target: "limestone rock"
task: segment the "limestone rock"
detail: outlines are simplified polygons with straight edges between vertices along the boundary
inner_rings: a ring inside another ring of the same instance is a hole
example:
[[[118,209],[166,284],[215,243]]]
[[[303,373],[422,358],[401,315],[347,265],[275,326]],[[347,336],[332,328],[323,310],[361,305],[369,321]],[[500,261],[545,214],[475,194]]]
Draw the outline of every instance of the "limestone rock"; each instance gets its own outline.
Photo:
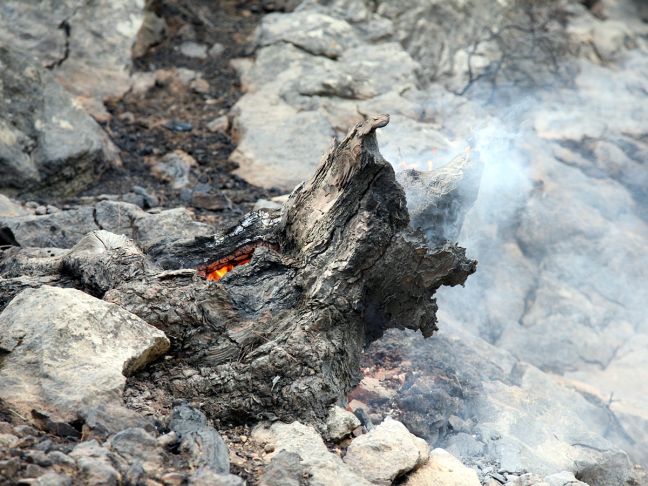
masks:
[[[428,446],[426,442],[410,433],[402,423],[387,417],[383,422],[368,433],[354,439],[348,448],[344,461],[350,468],[372,483],[382,485],[390,485],[394,479],[423,465],[428,459]]]
[[[274,446],[274,453],[268,454],[265,458],[269,460],[282,450],[299,455],[303,464],[311,474],[310,482],[311,486],[369,486],[371,483],[351,470],[339,457],[329,452],[321,437],[313,427],[304,425],[298,422],[287,424],[276,422],[269,426],[262,424],[253,429],[253,439],[260,443],[268,443]]]
[[[360,421],[354,414],[338,406],[333,406],[330,411],[326,424],[328,436],[334,441],[338,441],[351,434],[354,429],[360,426]]]
[[[123,0],[116,2],[100,2],[91,4],[78,0],[65,0],[53,2],[25,2],[21,0],[6,0],[0,6],[0,43],[37,56],[42,65],[50,68],[58,80],[70,91],[76,95],[102,100],[106,97],[122,95],[130,87],[131,49],[145,18],[144,0]]]
[[[0,397],[28,415],[32,409],[43,410],[52,415],[71,420],[76,419],[80,412],[104,402],[120,402],[126,376],[141,368],[164,353],[170,346],[164,334],[133,315],[113,304],[106,303],[77,290],[44,286],[37,289],[27,289],[14,298],[0,316],[0,348],[5,355],[0,373]]]
[[[409,474],[404,486],[480,486],[480,482],[475,471],[463,465],[461,461],[443,449],[438,448],[430,451],[430,456],[427,463],[410,475]]]
[[[0,189],[26,192],[47,189],[48,193],[63,195],[81,190],[96,178],[102,171],[110,158],[107,139],[98,124],[73,102],[69,94],[63,90],[48,72],[33,64],[30,60],[3,47],[0,51],[0,143]]]
[[[289,15],[273,14],[267,15],[262,24],[259,35],[259,41],[261,45],[268,45],[279,42],[285,42],[290,43],[314,55],[322,55],[332,58],[339,57],[348,48],[356,44],[356,37],[350,25],[345,21],[316,12],[300,11]]]

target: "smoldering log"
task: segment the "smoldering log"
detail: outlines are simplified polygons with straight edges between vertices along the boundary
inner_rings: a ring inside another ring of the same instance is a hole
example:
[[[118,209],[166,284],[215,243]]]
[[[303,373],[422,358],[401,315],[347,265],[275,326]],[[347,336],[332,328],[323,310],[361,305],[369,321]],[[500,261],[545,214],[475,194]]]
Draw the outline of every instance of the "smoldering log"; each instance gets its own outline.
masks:
[[[404,191],[396,180],[393,168],[379,153],[374,131],[387,125],[390,117],[383,114],[356,125],[342,141],[331,146],[312,178],[295,189],[282,210],[263,210],[247,215],[239,224],[222,235],[158,244],[145,255],[130,242],[99,231],[89,235],[61,259],[59,271],[85,289],[127,309],[165,332],[173,342],[172,359],[154,366],[166,370],[157,384],[175,396],[202,402],[206,412],[223,420],[236,421],[259,417],[321,421],[332,403],[343,402],[348,391],[360,381],[359,356],[364,346],[390,328],[411,328],[429,336],[436,330],[436,290],[442,285],[461,285],[477,266],[457,244],[443,240],[431,246],[423,231],[411,227]],[[204,278],[224,264],[231,270],[216,282]],[[47,274],[54,273],[50,264]]]

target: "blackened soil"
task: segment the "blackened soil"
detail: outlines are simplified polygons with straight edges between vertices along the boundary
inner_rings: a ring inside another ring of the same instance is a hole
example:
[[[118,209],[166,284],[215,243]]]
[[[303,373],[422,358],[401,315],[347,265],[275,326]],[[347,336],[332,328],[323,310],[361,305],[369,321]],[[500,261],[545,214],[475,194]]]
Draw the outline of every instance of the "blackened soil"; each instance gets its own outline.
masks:
[[[229,60],[254,55],[250,37],[268,5],[262,1],[204,0],[155,0],[150,8],[166,21],[167,31],[163,40],[135,62],[135,71],[158,73],[156,84],[146,92],[131,91],[124,98],[107,103],[111,118],[104,126],[119,149],[124,168],[110,170],[83,195],[122,194],[138,186],[157,197],[161,207],[194,206],[197,218],[219,226],[235,222],[260,198],[278,194],[255,187],[230,172],[237,167],[227,159],[235,148],[229,129],[222,132],[212,132],[206,127],[212,120],[227,114],[242,94],[238,77]],[[190,185],[183,189],[173,189],[170,184],[153,177],[150,168],[164,155],[175,150],[182,150],[194,158],[198,165],[191,171]],[[204,59],[184,56],[179,47],[186,42],[193,42],[211,47],[218,43],[224,48],[219,55],[209,55]],[[180,82],[178,74],[179,67],[194,71],[208,84],[197,90],[195,84]],[[201,192],[207,189],[217,204],[196,203],[192,195],[197,186]]]

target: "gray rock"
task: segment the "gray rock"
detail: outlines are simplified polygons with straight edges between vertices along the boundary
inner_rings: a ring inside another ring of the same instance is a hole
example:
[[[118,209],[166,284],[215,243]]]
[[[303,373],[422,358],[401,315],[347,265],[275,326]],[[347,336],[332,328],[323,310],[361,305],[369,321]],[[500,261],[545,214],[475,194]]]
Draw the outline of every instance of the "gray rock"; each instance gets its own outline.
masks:
[[[110,453],[106,448],[100,446],[96,440],[91,440],[77,445],[70,454],[75,460],[80,471],[81,479],[87,484],[99,484],[109,486],[115,486],[121,482],[122,477],[112,464]]]
[[[354,429],[360,426],[360,420],[352,413],[338,406],[333,406],[330,410],[326,424],[328,437],[334,441],[338,441],[350,435]]]
[[[54,472],[47,472],[36,479],[32,484],[39,486],[70,486],[72,483],[72,479],[68,476],[63,474],[59,474]]]
[[[32,213],[21,205],[13,201],[6,196],[0,193],[0,218],[7,218],[28,215]]]
[[[577,462],[577,475],[579,479],[590,486],[623,486],[628,483],[632,484],[631,477],[631,464],[627,455],[622,452],[607,452],[595,463],[589,463]]]
[[[311,486],[369,486],[371,483],[351,470],[339,457],[329,451],[317,431],[311,426],[307,426],[297,422],[287,424],[276,422],[271,425],[262,424],[253,429],[252,438],[259,443],[272,445],[274,452],[264,455],[264,460],[269,461],[276,455],[282,451],[289,453],[297,454],[301,459],[303,466],[311,473],[310,482]]]
[[[266,466],[260,479],[261,486],[301,486],[303,479],[307,473],[304,467],[301,463],[301,459],[299,455],[295,453],[291,453],[284,450],[276,454]]]
[[[158,162],[152,166],[151,171],[154,176],[165,182],[170,183],[171,187],[175,189],[180,189],[187,186],[190,182],[189,178],[191,169],[197,166],[195,159],[185,152],[180,150],[175,151],[167,154]]]
[[[395,400],[402,412],[402,421],[413,431],[442,447],[451,444],[454,452],[461,461],[467,464],[479,461],[498,465],[504,471],[521,474],[529,470],[547,476],[575,467],[577,463],[596,465],[606,457],[602,451],[618,451],[609,440],[621,430],[610,426],[610,412],[604,407],[591,403],[572,390],[565,388],[552,377],[529,365],[518,362],[512,355],[489,344],[463,330],[445,316],[445,330],[426,340],[409,333],[389,331],[380,343],[373,343],[369,351],[389,354],[394,360],[403,353],[412,366],[412,379],[402,387]],[[471,435],[483,445],[477,448],[475,443],[452,440],[456,435],[446,429],[451,416],[463,417]]]
[[[94,120],[78,107],[47,71],[41,69],[26,58],[1,47],[0,52],[0,153],[0,189],[10,189],[14,191],[47,190],[48,194],[63,195],[79,191],[97,178],[110,158],[104,133]]]
[[[98,203],[94,206],[81,206],[76,208],[39,216],[33,215],[10,217],[0,217],[0,229],[9,230],[17,243],[21,246],[71,248],[91,231],[102,229],[131,238],[145,246],[164,240],[172,240],[212,234],[213,230],[206,224],[195,221],[191,212],[184,208],[178,208],[149,213],[135,205],[124,202],[106,200]]]
[[[208,424],[205,415],[198,410],[187,405],[179,405],[174,408],[171,417],[169,428],[177,434],[180,441],[180,450],[189,454],[191,467],[207,469],[219,474],[225,474],[229,472],[230,465],[228,448],[216,430]]]
[[[549,486],[587,486],[586,484],[576,479],[573,473],[568,471],[564,471],[559,473],[553,474],[545,477],[544,480]]]
[[[220,474],[208,468],[201,468],[189,477],[188,484],[191,486],[245,486],[246,482],[240,477],[230,474]]]
[[[184,56],[192,58],[205,59],[207,58],[207,46],[203,44],[198,43],[189,41],[190,42],[185,42],[180,45],[179,48],[180,51]]]
[[[317,12],[299,11],[289,15],[271,14],[265,17],[260,28],[259,41],[262,46],[266,46],[279,42],[286,42],[294,45],[314,55],[321,55],[336,59],[348,48],[357,43],[356,35],[351,27],[346,21],[334,18]]]
[[[373,484],[390,485],[396,478],[421,466],[429,459],[428,446],[426,442],[410,433],[402,423],[387,417],[382,423],[366,434],[354,439],[348,448],[344,461],[348,466]]]
[[[162,455],[155,438],[141,428],[128,428],[116,434],[110,438],[107,444],[114,454],[122,458],[127,464],[131,465],[136,463],[140,465],[145,473],[149,475],[156,475],[163,463]]]
[[[111,96],[118,96],[129,90],[129,72],[132,64],[131,50],[144,19],[144,3],[140,0],[127,0],[90,5],[78,0],[67,0],[43,3],[18,0],[6,0],[0,6],[0,43],[37,56],[43,66],[49,66],[58,80],[75,95],[100,99]]]
[[[37,289],[26,289],[13,299],[0,316],[0,348],[5,353],[0,378],[0,397],[28,415],[32,409],[45,410],[50,416],[71,420],[76,419],[81,411],[103,402],[120,402],[126,376],[163,354],[169,347],[169,342],[163,333],[115,305],[104,302],[77,290],[44,286]]]

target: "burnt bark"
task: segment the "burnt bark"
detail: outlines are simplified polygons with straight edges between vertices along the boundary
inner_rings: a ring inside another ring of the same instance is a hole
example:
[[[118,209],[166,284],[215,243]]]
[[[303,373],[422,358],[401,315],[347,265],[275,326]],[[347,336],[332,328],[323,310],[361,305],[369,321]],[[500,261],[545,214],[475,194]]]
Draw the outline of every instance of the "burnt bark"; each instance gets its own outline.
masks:
[[[220,420],[237,421],[260,417],[317,421],[324,419],[331,404],[344,401],[348,391],[359,381],[359,358],[365,344],[379,337],[388,328],[411,328],[429,336],[436,330],[435,291],[442,285],[461,285],[477,266],[458,245],[445,241],[431,247],[422,231],[411,229],[405,195],[390,164],[383,159],[376,144],[375,130],[388,124],[388,115],[377,116],[355,126],[343,141],[333,144],[312,178],[295,189],[282,210],[262,210],[248,215],[237,226],[218,236],[157,244],[145,255],[126,241],[105,236],[105,232],[93,232],[62,258],[61,270],[88,290],[129,310],[167,333],[173,344],[172,357],[153,366],[156,385],[167,388],[172,395],[202,402],[205,412]],[[250,262],[236,267],[216,283],[205,278],[215,267],[241,258],[242,254]]]

